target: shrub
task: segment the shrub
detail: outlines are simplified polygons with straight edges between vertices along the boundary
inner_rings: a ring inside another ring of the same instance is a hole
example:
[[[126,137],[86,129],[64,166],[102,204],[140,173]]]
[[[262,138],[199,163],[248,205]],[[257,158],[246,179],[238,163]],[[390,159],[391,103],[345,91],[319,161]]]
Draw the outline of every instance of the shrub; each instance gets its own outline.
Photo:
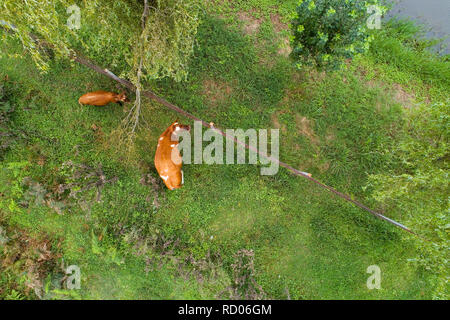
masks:
[[[371,37],[366,23],[373,13],[370,9],[370,5],[378,5],[378,0],[299,0],[299,4],[296,10],[296,14],[291,24],[293,35],[291,42],[293,46],[292,56],[296,61],[297,67],[301,67],[303,64],[316,66],[320,69],[338,69],[344,59],[351,58],[357,54],[365,52],[368,48]],[[382,13],[385,9],[384,7],[377,6]]]

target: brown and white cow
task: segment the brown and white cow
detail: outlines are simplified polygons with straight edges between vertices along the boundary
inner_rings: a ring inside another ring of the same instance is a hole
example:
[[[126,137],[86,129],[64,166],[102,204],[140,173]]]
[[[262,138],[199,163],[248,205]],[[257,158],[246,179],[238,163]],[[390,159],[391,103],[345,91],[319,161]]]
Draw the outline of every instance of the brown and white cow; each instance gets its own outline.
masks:
[[[178,139],[177,134],[182,130],[190,131],[190,126],[179,124],[178,120],[173,123],[161,134],[159,138],[154,161],[157,171],[167,187],[171,190],[178,189],[184,184],[184,180],[182,168],[182,160],[181,155],[177,147],[178,145]]]

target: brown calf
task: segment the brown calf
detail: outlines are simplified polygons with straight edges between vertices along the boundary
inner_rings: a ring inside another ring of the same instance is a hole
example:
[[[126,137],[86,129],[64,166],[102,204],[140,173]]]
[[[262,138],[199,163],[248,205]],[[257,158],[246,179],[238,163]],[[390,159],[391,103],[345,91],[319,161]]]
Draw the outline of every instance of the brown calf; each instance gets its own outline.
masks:
[[[93,92],[87,93],[81,96],[78,101],[80,105],[85,105],[104,106],[112,102],[116,103],[120,102],[124,102],[128,101],[125,93],[123,92],[119,94],[113,92],[109,92],[100,90]]]

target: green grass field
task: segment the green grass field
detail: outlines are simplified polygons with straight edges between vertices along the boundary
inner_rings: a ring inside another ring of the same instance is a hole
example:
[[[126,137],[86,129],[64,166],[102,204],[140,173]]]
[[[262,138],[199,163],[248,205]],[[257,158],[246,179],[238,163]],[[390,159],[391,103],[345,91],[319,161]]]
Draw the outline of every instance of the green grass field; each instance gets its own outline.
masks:
[[[207,299],[236,297],[288,299],[430,299],[434,289],[431,274],[407,262],[416,255],[415,240],[403,232],[281,168],[276,176],[261,176],[257,165],[184,165],[185,186],[177,191],[168,191],[158,177],[153,161],[158,137],[175,118],[192,125],[189,121],[149,100],[144,100],[144,124],[138,132],[135,148],[129,150],[118,142],[115,132],[126,113],[118,104],[100,108],[77,105],[78,97],[86,92],[100,89],[118,91],[115,83],[77,64],[53,60],[50,73],[40,74],[17,41],[8,38],[1,42],[0,73],[4,100],[15,108],[9,124],[16,134],[0,160],[0,235],[10,240],[2,242],[0,287],[0,297],[8,299],[58,298],[129,299]],[[394,25],[378,32],[370,52],[348,63],[343,71],[325,75],[312,69],[295,70],[283,51],[283,38],[287,31],[285,21],[293,2],[275,9],[269,0],[242,4],[238,0],[233,8],[218,3],[203,17],[187,82],[157,81],[151,89],[180,107],[221,128],[280,128],[280,159],[382,212],[383,208],[369,198],[370,190],[364,188],[369,174],[376,174],[397,166],[397,159],[382,152],[395,143],[408,111],[415,104],[445,101],[449,86],[448,66],[421,48],[410,46],[411,36]],[[57,192],[58,184],[75,182],[71,169],[61,167],[67,161],[96,168],[100,164],[107,179],[117,177],[118,181],[105,184],[98,203],[95,188],[80,192],[77,199],[68,198],[69,191]],[[58,286],[67,265],[79,265],[82,277],[80,290],[67,290]],[[378,265],[382,272],[381,290],[369,290],[366,285],[369,265]],[[403,216],[384,213],[401,222]],[[145,174],[152,183],[140,183]]]

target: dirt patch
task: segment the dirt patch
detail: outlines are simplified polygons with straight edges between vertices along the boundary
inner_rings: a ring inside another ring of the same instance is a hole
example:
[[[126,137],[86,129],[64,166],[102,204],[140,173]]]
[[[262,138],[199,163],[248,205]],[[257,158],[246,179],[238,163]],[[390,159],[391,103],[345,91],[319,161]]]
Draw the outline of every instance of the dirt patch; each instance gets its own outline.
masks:
[[[245,34],[250,35],[257,33],[261,24],[263,19],[261,18],[256,18],[249,13],[245,12],[239,12],[238,15],[239,20],[243,21],[244,26],[243,30]]]
[[[335,128],[328,128],[326,133],[325,140],[327,142],[331,142],[335,140],[336,139],[335,132]]]
[[[280,129],[282,133],[286,133],[287,131],[287,129],[285,125],[280,123],[279,120],[278,116],[283,113],[285,113],[282,111],[277,111],[272,114],[271,117],[272,124],[275,129]]]
[[[271,14],[270,19],[272,24],[274,28],[275,33],[279,34],[283,31],[287,31],[289,28],[288,24],[281,21],[281,19],[280,15],[276,14]],[[278,54],[283,56],[288,57],[292,50],[289,39],[287,36],[283,36],[280,40],[279,51],[278,49]]]
[[[258,63],[268,69],[270,69],[274,67],[276,62],[272,55],[264,54],[259,54],[258,57],[259,58]]]
[[[324,162],[318,165],[318,168],[321,173],[324,173],[329,170],[330,166],[330,164],[327,160],[326,162]]]
[[[203,86],[202,95],[205,96],[211,105],[215,106],[226,100],[230,95],[233,91],[232,87],[227,83],[214,80],[210,79],[203,80]]]
[[[19,283],[13,283],[9,284],[16,290],[21,291],[23,290],[26,295],[36,294],[37,297],[42,298],[44,292],[43,288],[45,279],[49,273],[59,269],[57,262],[61,256],[59,250],[61,239],[56,239],[57,244],[51,239],[45,235],[39,238],[30,237],[25,230],[13,230],[6,228],[4,229],[0,228],[5,233],[4,238],[3,249],[0,253],[0,272],[4,273],[12,279],[24,276],[23,288]],[[0,293],[2,293],[2,288],[0,288]]]
[[[273,113],[271,116],[271,120],[273,125],[275,129],[280,129],[281,127],[281,123],[280,125],[278,117],[276,113]]]
[[[392,88],[393,88],[393,94],[396,101],[401,104],[404,108],[409,109],[411,109],[415,104],[414,102],[416,98],[414,94],[409,93],[405,91],[403,87],[399,84],[394,84]]]
[[[313,122],[305,117],[300,116],[302,115],[296,114],[295,117],[295,121],[298,129],[300,133],[308,138],[314,146],[318,146],[319,140],[312,128],[313,126]]]
[[[367,80],[366,78],[368,71],[361,67],[359,67],[356,76],[364,83],[367,88],[372,89],[379,89],[389,94],[393,97],[394,101],[402,105],[404,109],[409,109],[413,108],[416,104],[417,99],[416,95],[405,90],[403,86],[399,83],[395,83],[392,85],[384,83],[381,81],[374,78]],[[379,112],[382,106],[380,101],[377,101],[376,107]],[[430,101],[429,97],[424,97],[424,102],[428,104]],[[377,71],[375,71],[375,75],[379,75]]]
[[[376,88],[380,86],[375,80],[370,80],[366,82],[366,84],[369,88],[374,89],[372,88]]]
[[[90,127],[92,131],[95,139],[98,143],[99,142],[103,141],[104,135],[101,126],[99,126],[94,123]]]
[[[162,188],[158,182],[159,180],[154,177],[150,174],[145,174],[140,178],[140,183],[143,185],[148,186],[151,191],[151,193],[147,195],[146,200],[147,202],[151,202],[150,201],[153,196],[153,206],[157,209],[160,207],[159,194],[160,193]],[[164,200],[165,198],[165,194],[163,194],[164,196]]]
[[[284,30],[288,30],[289,28],[288,24],[281,21],[281,19],[280,15],[276,14],[271,14],[270,18],[272,23],[274,27],[275,32],[280,32]]]
[[[281,101],[281,106],[288,106],[293,107],[294,102],[301,100],[309,96],[307,91],[305,87],[305,79],[304,75],[299,72],[294,72],[291,78],[292,85],[285,89],[283,97]]]
[[[314,68],[308,70],[309,72],[310,78],[312,81],[320,83],[321,82],[326,78],[326,72],[324,71],[319,71]]]
[[[290,46],[290,42],[288,38],[286,37],[282,38],[282,39],[277,52],[280,55],[285,57],[289,57],[289,56],[292,51],[292,47]]]

